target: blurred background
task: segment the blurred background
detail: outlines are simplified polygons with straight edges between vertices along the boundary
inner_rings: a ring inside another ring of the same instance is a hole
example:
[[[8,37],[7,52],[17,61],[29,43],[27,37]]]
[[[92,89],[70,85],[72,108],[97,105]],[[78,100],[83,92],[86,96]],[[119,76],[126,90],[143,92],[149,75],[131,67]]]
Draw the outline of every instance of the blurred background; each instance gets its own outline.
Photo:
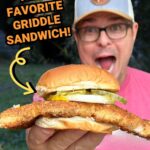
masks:
[[[15,56],[16,52],[20,49],[24,47],[30,46],[32,50],[28,52],[23,53],[23,57],[27,59],[28,63],[24,66],[16,66],[15,71],[17,76],[22,83],[25,83],[26,81],[31,82],[35,86],[37,81],[41,74],[47,70],[47,69],[55,67],[61,65],[73,63],[79,63],[79,60],[74,40],[72,37],[68,38],[51,40],[43,41],[30,44],[17,45],[13,46],[9,46],[5,44],[5,37],[7,33],[11,27],[11,23],[13,22],[13,18],[7,19],[6,16],[6,8],[15,5],[22,4],[19,0],[10,1],[12,0],[2,0],[0,6],[0,111],[1,111],[15,104],[23,104],[28,103],[32,101],[32,95],[23,96],[24,91],[16,85],[14,84],[9,75],[9,66]],[[136,20],[139,24],[139,30],[137,39],[135,44],[134,51],[130,63],[130,65],[148,72],[150,72],[150,62],[149,64],[150,56],[150,31],[149,33],[150,27],[150,12],[149,14],[150,8],[149,1],[145,0],[132,0],[135,12],[135,16]],[[18,131],[14,130],[12,131],[0,129],[0,150],[25,150],[27,149],[25,141],[25,134],[23,129]],[[73,16],[74,0],[64,0],[64,11],[61,12],[63,24],[67,26],[71,26],[73,21]],[[30,2],[27,0],[23,3],[28,3]],[[29,1],[32,2],[36,2],[39,0]]]

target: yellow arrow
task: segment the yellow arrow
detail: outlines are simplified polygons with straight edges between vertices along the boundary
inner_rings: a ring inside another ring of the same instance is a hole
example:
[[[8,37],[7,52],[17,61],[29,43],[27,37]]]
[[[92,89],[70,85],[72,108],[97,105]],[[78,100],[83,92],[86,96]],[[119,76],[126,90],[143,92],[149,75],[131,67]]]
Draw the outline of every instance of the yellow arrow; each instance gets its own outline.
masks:
[[[16,63],[20,65],[25,65],[26,64],[26,60],[22,57],[18,56],[25,51],[30,50],[30,47],[25,47],[27,48],[20,49],[17,53],[15,57],[15,58],[10,65],[9,70],[10,75],[11,79],[15,82],[14,83],[23,89],[27,91],[22,94],[26,95],[31,94],[35,92],[35,88],[34,90],[29,82],[28,83],[27,81],[25,85],[22,84],[18,81],[17,80],[14,75],[13,70]]]

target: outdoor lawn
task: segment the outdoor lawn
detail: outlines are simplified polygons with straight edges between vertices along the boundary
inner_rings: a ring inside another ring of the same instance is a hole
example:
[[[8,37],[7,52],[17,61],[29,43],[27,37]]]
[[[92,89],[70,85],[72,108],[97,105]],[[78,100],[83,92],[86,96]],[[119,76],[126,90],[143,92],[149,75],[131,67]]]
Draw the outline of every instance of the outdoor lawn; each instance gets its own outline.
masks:
[[[4,61],[0,60],[0,106],[0,111],[2,111],[5,109],[9,107],[11,107],[15,104],[22,104],[29,103],[33,100],[32,99],[33,94],[25,96],[23,94],[24,90],[17,86],[11,79],[9,73],[9,66],[11,62],[7,61]],[[10,130],[0,129],[0,150],[27,150],[27,147],[25,141],[25,130]],[[16,66],[15,68],[15,72],[18,79],[20,81],[23,83],[27,82],[31,82],[34,87],[35,87],[37,81],[41,74],[50,68],[54,68],[52,67],[57,66],[59,65],[54,65],[48,64],[44,65],[44,64],[27,64],[24,66]]]

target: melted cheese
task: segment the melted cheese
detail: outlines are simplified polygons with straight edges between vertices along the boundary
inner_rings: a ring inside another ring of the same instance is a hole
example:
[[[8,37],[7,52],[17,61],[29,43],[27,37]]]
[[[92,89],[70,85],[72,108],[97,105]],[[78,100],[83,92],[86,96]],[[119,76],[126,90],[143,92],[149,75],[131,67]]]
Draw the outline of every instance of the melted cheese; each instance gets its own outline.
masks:
[[[86,94],[86,95],[75,94],[73,95],[65,95],[67,96],[63,95],[64,96],[56,95],[51,96],[46,100],[61,101],[73,101],[80,102],[95,103],[99,103],[108,104],[112,104],[115,102],[111,100],[104,96],[98,95],[90,95]]]

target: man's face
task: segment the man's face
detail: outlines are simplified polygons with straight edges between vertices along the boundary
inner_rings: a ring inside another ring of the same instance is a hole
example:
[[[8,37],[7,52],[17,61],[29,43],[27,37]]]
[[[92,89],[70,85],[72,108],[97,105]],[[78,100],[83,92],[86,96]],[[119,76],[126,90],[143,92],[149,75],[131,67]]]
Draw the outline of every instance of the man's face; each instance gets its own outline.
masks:
[[[111,73],[118,79],[120,83],[124,80],[125,75],[130,56],[131,56],[134,43],[136,36],[136,35],[138,28],[138,24],[134,22],[132,27],[127,28],[127,33],[125,37],[119,39],[115,39],[115,40],[108,37],[105,31],[101,31],[98,39],[94,41],[90,42],[84,41],[80,38],[77,32],[75,32],[75,37],[81,62],[85,64],[94,65],[109,71]],[[78,24],[77,28],[93,27],[104,28],[113,24],[127,23],[127,20],[110,13],[96,13],[87,17],[82,21]],[[116,30],[116,26],[111,29]]]

